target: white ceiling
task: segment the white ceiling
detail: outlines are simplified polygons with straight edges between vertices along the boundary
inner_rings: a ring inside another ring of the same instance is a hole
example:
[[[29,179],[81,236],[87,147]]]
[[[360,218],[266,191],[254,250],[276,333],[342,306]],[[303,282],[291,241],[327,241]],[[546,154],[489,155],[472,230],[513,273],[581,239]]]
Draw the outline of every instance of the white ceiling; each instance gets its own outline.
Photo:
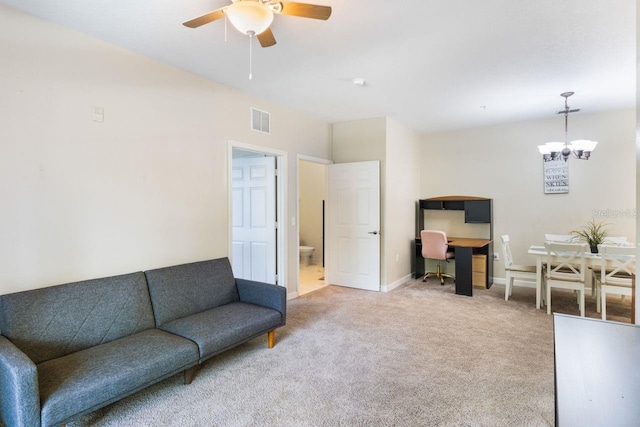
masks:
[[[635,107],[636,57],[635,0],[303,0],[333,7],[331,19],[324,21],[277,15],[271,28],[279,44],[265,49],[253,44],[253,80],[248,80],[248,39],[229,26],[228,40],[225,44],[223,19],[192,30],[180,23],[229,4],[229,0],[64,0],[0,0],[2,3],[251,94],[330,122],[388,116],[421,133],[553,117],[563,106],[562,91],[576,91],[569,104],[585,113]],[[350,83],[354,77],[363,77],[368,83],[362,88]]]

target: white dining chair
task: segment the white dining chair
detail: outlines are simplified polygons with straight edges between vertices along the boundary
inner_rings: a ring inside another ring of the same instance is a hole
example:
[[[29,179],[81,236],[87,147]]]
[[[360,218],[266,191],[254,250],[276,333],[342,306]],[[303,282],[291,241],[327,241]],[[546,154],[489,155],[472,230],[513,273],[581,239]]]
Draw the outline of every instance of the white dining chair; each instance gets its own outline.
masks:
[[[501,237],[505,270],[506,277],[505,292],[505,300],[507,302],[512,293],[514,280],[520,280],[537,283],[536,265],[519,265],[514,263],[510,247],[510,240],[509,235],[503,235]]]
[[[544,242],[547,254],[545,276],[547,313],[551,315],[551,290],[554,288],[572,290],[576,292],[581,316],[584,317],[585,313],[585,271],[586,267],[585,252],[588,246],[584,243],[558,243],[557,242]]]
[[[597,311],[601,313],[602,320],[606,320],[606,298],[607,294],[619,295],[623,298],[632,295],[632,276],[635,272],[636,248],[632,247],[615,246],[602,244],[598,246],[598,250],[601,261],[598,268],[594,268],[593,279],[596,284]]]

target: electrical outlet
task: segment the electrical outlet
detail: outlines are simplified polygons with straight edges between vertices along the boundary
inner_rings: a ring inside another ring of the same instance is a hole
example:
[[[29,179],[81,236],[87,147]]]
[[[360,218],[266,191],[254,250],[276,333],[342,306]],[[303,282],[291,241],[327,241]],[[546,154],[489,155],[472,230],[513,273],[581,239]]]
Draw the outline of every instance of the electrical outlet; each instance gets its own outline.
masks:
[[[397,261],[395,262],[399,262],[399,254],[396,254],[395,260]]]
[[[493,254],[493,260],[498,261],[500,260],[499,253],[495,252]]]

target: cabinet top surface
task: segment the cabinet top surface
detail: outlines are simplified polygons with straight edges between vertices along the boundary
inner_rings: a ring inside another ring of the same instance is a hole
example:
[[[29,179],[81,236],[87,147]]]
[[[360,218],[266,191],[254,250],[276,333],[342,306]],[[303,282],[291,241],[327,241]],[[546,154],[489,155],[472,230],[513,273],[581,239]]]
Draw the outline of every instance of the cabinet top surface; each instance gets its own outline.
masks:
[[[481,197],[469,196],[442,196],[438,197],[430,198],[426,199],[422,199],[422,200],[433,201],[459,201],[480,200],[489,200],[491,199]]]
[[[557,411],[557,425],[636,425],[640,415],[640,389],[637,384],[640,380],[640,369],[637,363],[637,355],[640,350],[640,326],[558,314],[554,314],[554,341]]]

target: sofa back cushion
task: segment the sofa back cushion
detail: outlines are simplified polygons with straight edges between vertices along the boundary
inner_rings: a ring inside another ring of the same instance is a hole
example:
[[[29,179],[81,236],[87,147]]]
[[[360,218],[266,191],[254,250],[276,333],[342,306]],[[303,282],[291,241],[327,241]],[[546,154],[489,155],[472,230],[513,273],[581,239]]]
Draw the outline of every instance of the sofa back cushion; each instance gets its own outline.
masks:
[[[160,326],[171,321],[239,300],[237,289],[231,266],[227,258],[220,258],[152,270],[145,272],[147,279],[157,326]]]
[[[0,323],[3,334],[37,364],[139,332],[155,326],[146,280],[142,272],[91,280],[49,287],[0,296]]]

